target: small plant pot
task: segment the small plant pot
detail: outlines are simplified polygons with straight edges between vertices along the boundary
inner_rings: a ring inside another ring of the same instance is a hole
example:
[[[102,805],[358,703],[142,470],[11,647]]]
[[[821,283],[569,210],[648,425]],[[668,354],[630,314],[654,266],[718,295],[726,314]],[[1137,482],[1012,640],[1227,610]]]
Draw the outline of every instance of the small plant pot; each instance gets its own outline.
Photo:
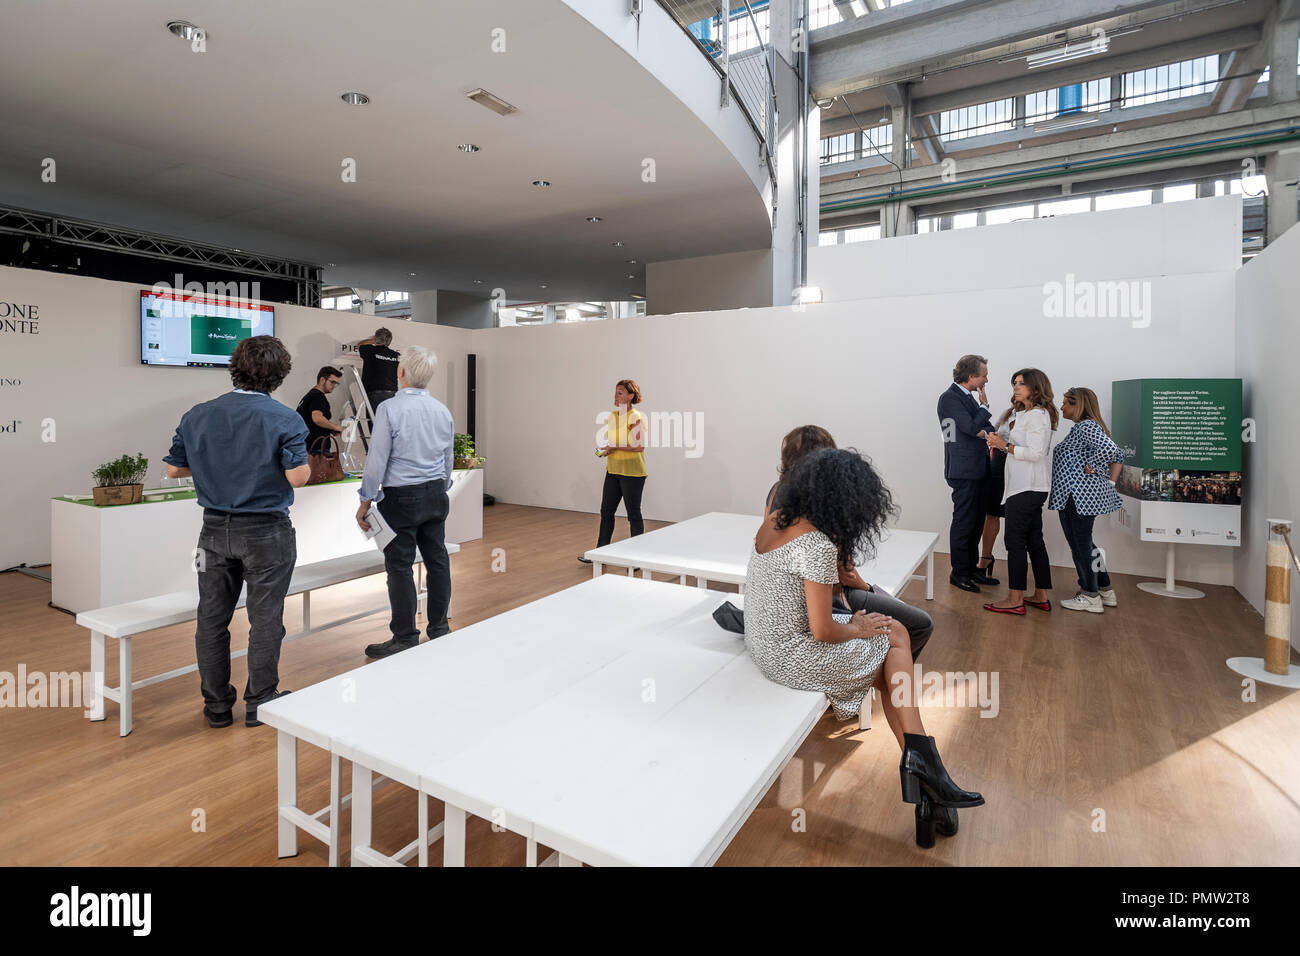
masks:
[[[474,469],[479,468],[482,460],[474,456],[470,458],[454,458],[454,468],[459,469]]]
[[[141,501],[143,489],[143,484],[135,484],[131,485],[96,487],[92,489],[93,501],[96,506],[108,506],[137,503]]]

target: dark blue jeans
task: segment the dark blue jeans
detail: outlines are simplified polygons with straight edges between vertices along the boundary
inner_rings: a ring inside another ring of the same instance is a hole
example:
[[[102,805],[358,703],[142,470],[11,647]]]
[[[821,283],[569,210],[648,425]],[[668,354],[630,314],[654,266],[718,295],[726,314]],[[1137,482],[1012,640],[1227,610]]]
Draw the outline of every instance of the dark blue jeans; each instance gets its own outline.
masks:
[[[199,596],[195,645],[206,716],[219,717],[229,714],[238,695],[230,680],[231,667],[229,626],[243,586],[247,587],[246,611],[250,627],[247,658],[248,677],[244,691],[245,707],[254,708],[273,697],[278,689],[278,664],[284,632],[282,608],[296,561],[296,535],[288,516],[265,514],[227,514],[205,511],[198,543],[197,575]]]
[[[418,485],[387,487],[377,507],[396,535],[384,551],[391,611],[390,630],[396,643],[407,646],[418,644],[420,632],[416,623],[417,597],[412,572],[417,550],[426,564],[428,635],[431,640],[449,632],[447,617],[451,591],[450,566],[444,536],[449,504],[445,480],[439,479]]]
[[[1061,526],[1072,553],[1080,589],[1089,596],[1096,596],[1100,589],[1111,589],[1111,582],[1100,551],[1095,548],[1092,532],[1096,516],[1079,514],[1072,495],[1067,500],[1065,507],[1059,513]]]

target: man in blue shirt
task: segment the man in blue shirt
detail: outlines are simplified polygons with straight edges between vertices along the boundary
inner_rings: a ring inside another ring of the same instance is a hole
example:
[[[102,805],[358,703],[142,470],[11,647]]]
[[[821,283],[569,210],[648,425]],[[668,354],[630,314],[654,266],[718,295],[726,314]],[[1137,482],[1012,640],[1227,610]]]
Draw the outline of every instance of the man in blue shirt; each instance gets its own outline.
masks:
[[[444,524],[450,507],[447,492],[452,477],[454,426],[448,407],[428,394],[427,385],[437,368],[437,356],[425,347],[409,347],[401,356],[397,373],[400,391],[377,408],[359,496],[361,500],[356,519],[363,530],[367,530],[366,516],[374,502],[396,536],[384,550],[391,610],[391,640],[366,647],[366,656],[379,659],[418,644],[420,634],[415,620],[417,597],[411,570],[417,549],[426,564],[428,635],[431,640],[449,632],[446,617],[451,591],[450,567],[444,539]]]
[[[230,727],[237,693],[230,681],[230,624],[242,587],[247,585],[246,609],[250,627],[247,658],[248,679],[244,691],[246,726],[259,726],[257,706],[289,692],[278,690],[278,660],[284,635],[283,606],[296,560],[296,536],[288,515],[294,488],[305,484],[310,476],[306,445],[307,428],[298,414],[270,397],[292,368],[289,353],[276,337],[258,336],[241,341],[231,356],[230,373],[235,390],[190,409],[182,418],[165,461],[169,477],[193,477],[198,500],[205,510],[196,554],[199,597],[195,644],[206,718],[212,727]]]

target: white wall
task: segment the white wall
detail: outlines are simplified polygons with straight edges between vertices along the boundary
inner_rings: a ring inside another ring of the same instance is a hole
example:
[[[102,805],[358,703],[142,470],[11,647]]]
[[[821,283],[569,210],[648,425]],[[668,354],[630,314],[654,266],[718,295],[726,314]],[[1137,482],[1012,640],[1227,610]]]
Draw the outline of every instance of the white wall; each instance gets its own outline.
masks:
[[[825,247],[810,249],[809,283],[822,287],[823,302],[1040,285],[1049,281],[1063,281],[1066,272],[1087,280],[1115,280],[1179,274],[1236,272],[1241,262],[1241,197],[1228,196],[1103,212],[1087,213]]]
[[[1297,415],[1295,357],[1300,354],[1300,327],[1296,320],[1296,307],[1300,299],[1300,227],[1293,227],[1238,272],[1236,287],[1237,333],[1237,375],[1245,380],[1244,414],[1256,421],[1256,442],[1244,444],[1242,545],[1236,557],[1236,587],[1261,614],[1264,607],[1266,518],[1300,520],[1300,428]],[[1291,638],[1293,647],[1300,648],[1300,608],[1297,587],[1300,577],[1293,572]],[[1292,543],[1300,547],[1300,534],[1293,532]]]
[[[663,315],[675,313],[763,307],[773,305],[774,265],[774,252],[771,248],[687,259],[648,263],[646,269],[647,311]]]
[[[1005,226],[835,248],[838,276],[816,265],[809,282],[844,290],[852,276],[890,275],[891,296],[832,302],[798,311],[784,307],[478,332],[473,344],[481,360],[481,448],[488,457],[488,489],[503,501],[595,512],[599,507],[602,462],[593,456],[594,415],[608,407],[615,380],[634,377],[645,391],[645,409],[704,416],[703,456],[691,459],[680,449],[650,449],[644,509],[647,518],[678,520],[712,510],[756,512],[775,474],[780,437],[797,424],[816,423],[827,427],[841,445],[854,445],[874,459],[902,505],[901,527],[942,532],[945,551],[950,504],[935,406],[957,356],[974,350],[991,358],[991,401],[1006,402],[1011,372],[1029,364],[1046,370],[1059,393],[1073,384],[1094,388],[1108,408],[1111,381],[1146,376],[1234,376],[1234,278],[1223,233],[1240,237],[1239,201],[1234,198],[1185,212],[1170,205],[1015,225],[1020,237],[1012,244],[996,234]],[[1079,274],[1093,278],[1132,277],[1151,282],[1152,323],[1136,329],[1129,319],[1051,320],[1043,318],[1043,285],[1083,260],[1107,264]],[[1163,549],[1143,545],[1106,520],[1096,532],[1115,571],[1163,575]],[[1180,579],[1232,584],[1232,549],[1185,546],[1179,556]],[[1047,534],[1054,564],[1071,566],[1059,524],[1049,516]],[[1185,246],[1186,255],[1154,258],[1149,248],[1164,241]],[[1189,273],[1132,272],[1133,260],[1150,269],[1188,267]],[[1173,219],[1200,233],[1170,235]],[[1001,261],[1018,250],[1022,264],[1012,271]],[[901,260],[894,244],[912,245]]]
[[[4,463],[3,492],[0,496],[0,567],[49,561],[50,496],[90,491],[92,469],[113,457],[141,452],[150,460],[150,483],[154,485],[164,472],[162,461],[181,414],[194,404],[215,397],[231,387],[227,370],[145,367],[139,362],[139,285],[0,266],[0,302],[32,303],[39,307],[38,335],[0,331],[0,380],[19,379],[22,385],[0,385],[0,425],[19,420],[17,433],[0,432],[0,458]],[[294,369],[274,397],[292,408],[313,384],[319,366],[335,363],[336,344],[369,336],[381,321],[374,317],[276,304],[276,332],[293,354]],[[466,330],[403,322],[390,324],[396,346],[418,344],[435,348],[441,364],[430,392],[449,404],[459,428],[464,428],[465,360],[471,333]],[[41,422],[54,420],[56,441],[43,443]],[[335,417],[344,402],[342,389],[334,394]]]

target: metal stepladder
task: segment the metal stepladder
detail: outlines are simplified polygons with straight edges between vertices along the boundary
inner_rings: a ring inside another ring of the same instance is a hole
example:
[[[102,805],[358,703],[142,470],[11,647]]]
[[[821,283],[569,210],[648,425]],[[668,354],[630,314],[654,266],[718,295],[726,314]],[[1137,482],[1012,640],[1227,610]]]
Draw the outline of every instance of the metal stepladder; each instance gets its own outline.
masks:
[[[368,451],[371,429],[374,418],[374,411],[370,404],[366,391],[361,381],[360,370],[356,365],[346,365],[343,371],[350,398],[343,411],[343,418],[356,417],[356,427],[343,452],[345,459],[353,459],[351,448],[355,441],[356,435],[360,435],[363,449]],[[359,470],[357,467],[349,470]]]

